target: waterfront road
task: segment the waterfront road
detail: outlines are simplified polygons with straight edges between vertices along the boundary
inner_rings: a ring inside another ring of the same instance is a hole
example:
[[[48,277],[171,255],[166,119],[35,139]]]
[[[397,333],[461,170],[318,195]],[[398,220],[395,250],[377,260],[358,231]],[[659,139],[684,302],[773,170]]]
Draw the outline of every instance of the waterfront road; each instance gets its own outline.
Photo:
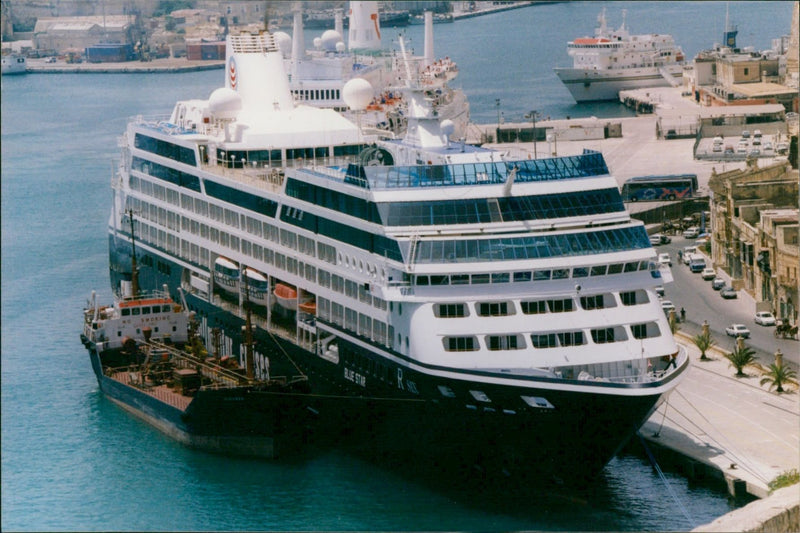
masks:
[[[790,385],[785,393],[779,394],[759,384],[761,375],[759,368],[745,367],[746,377],[736,379],[734,370],[718,350],[713,349],[706,353],[711,359],[705,362],[699,360],[700,353],[689,339],[679,333],[677,340],[687,348],[691,362],[687,376],[643,426],[640,431],[643,437],[653,443],[666,447],[722,473],[729,484],[729,491],[734,481],[745,481],[748,493],[762,498],[768,495],[768,483],[780,474],[800,467],[800,405],[796,386]]]
[[[735,338],[725,335],[725,328],[732,323],[742,323],[751,331],[751,337],[744,342],[756,351],[759,361],[765,367],[774,362],[774,353],[779,348],[784,355],[783,361],[796,369],[800,363],[800,344],[799,340],[776,338],[774,334],[775,328],[757,325],[754,321],[755,307],[755,300],[744,291],[740,290],[736,299],[727,300],[722,298],[719,291],[712,290],[711,282],[703,279],[678,260],[677,252],[685,246],[693,245],[693,241],[678,237],[672,237],[672,243],[655,247],[658,253],[669,252],[673,262],[672,270],[674,282],[665,286],[665,299],[672,301],[678,310],[686,308],[686,322],[680,325],[680,330],[690,336],[700,333],[703,320],[708,321],[712,335],[718,347],[730,351],[735,347]],[[717,274],[729,284],[731,278],[717,267]],[[711,266],[711,260],[707,256],[706,263]]]

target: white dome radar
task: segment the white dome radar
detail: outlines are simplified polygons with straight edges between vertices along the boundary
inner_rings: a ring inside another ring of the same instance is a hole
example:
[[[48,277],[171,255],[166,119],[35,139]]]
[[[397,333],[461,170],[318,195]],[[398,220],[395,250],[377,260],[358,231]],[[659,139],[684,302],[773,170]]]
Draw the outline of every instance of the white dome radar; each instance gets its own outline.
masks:
[[[209,112],[216,118],[223,120],[231,120],[235,119],[237,115],[242,108],[242,99],[238,92],[226,87],[216,89],[211,94],[208,101]]]
[[[284,32],[280,31],[273,34],[275,41],[284,58],[288,58],[291,54],[292,44],[292,39],[290,35]]]
[[[373,98],[374,93],[373,88],[369,82],[362,78],[353,78],[346,83],[342,90],[342,97],[348,107],[355,111],[364,111]]]
[[[455,130],[455,126],[453,121],[449,119],[446,119],[441,122],[440,126],[441,130],[448,138]]]
[[[343,40],[342,36],[335,30],[326,30],[321,37],[321,43],[323,50],[331,52],[335,50],[337,43]]]

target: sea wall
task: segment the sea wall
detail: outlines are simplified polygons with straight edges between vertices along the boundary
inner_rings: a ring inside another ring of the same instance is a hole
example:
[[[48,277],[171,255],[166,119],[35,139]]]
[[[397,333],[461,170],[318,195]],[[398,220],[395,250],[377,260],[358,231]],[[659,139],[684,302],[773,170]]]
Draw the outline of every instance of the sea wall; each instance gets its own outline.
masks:
[[[747,532],[794,533],[800,531],[800,484],[796,484],[789,487],[777,490],[766,498],[754,501],[743,507],[724,515],[710,523],[694,529],[693,532]]]

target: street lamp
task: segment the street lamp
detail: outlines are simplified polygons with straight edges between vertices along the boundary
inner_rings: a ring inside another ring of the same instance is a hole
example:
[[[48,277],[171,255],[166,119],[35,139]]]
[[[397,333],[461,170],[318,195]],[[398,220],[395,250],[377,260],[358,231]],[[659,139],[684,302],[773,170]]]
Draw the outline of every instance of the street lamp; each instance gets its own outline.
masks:
[[[496,138],[496,142],[500,143],[500,100],[501,99],[497,98],[495,100],[495,104],[497,112],[497,116],[496,131],[495,130]]]
[[[535,127],[536,119],[539,114],[536,110],[531,110],[530,112],[524,115],[524,118],[532,120],[532,133],[534,149],[534,159],[538,158],[537,152]]]

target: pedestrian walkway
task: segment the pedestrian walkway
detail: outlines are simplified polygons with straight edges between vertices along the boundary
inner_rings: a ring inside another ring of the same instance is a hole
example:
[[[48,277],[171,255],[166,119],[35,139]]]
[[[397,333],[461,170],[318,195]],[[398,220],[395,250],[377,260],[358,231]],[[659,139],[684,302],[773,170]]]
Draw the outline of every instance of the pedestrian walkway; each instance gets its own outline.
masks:
[[[640,433],[648,441],[675,451],[691,459],[721,472],[728,482],[729,490],[733,495],[744,486],[749,494],[762,498],[769,494],[768,484],[779,475],[793,469],[800,469],[800,405],[797,387],[793,385],[784,386],[787,392],[780,394],[768,390],[769,385],[759,385],[763,372],[757,367],[745,367],[746,378],[734,378],[735,370],[721,352],[713,348],[706,353],[711,361],[700,361],[700,353],[689,337],[679,333],[675,338],[686,347],[692,362],[685,379],[642,427]]]

